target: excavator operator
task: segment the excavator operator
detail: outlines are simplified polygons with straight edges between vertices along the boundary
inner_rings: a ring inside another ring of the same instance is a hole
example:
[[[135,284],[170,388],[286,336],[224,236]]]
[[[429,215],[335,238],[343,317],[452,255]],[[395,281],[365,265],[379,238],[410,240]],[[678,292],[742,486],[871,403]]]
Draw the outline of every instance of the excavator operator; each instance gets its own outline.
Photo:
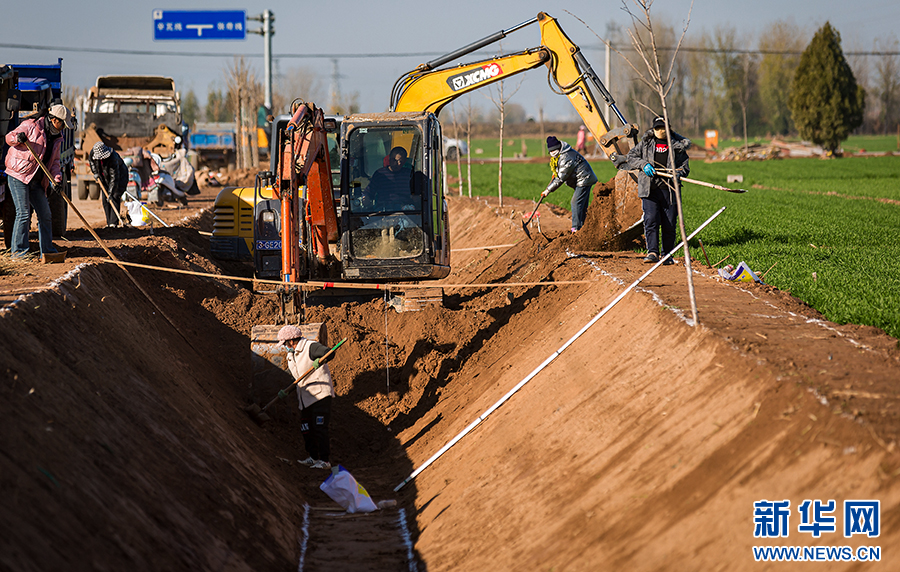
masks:
[[[363,193],[364,203],[374,206],[377,210],[389,210],[393,209],[410,210],[415,208],[411,198],[412,169],[406,164],[408,155],[405,148],[399,146],[392,148],[387,158],[387,165],[376,170]]]

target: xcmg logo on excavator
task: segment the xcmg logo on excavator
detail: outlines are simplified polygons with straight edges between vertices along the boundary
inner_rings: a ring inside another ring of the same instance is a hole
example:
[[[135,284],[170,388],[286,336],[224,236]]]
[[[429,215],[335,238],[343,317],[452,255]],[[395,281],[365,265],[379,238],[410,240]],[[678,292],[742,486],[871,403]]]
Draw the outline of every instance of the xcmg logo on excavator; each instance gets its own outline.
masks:
[[[459,74],[451,77],[447,79],[447,83],[454,92],[491,79],[503,73],[499,65],[494,63],[483,66],[476,70]]]

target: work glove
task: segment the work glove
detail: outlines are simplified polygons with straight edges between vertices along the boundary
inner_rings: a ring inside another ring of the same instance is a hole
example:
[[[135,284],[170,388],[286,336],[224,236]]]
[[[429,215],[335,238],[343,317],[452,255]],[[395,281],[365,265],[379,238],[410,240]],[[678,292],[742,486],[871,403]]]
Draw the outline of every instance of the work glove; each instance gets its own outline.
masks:
[[[541,196],[545,198],[550,194],[550,190],[548,188],[541,193]]]
[[[318,358],[313,361],[313,367],[314,369],[318,369],[320,366],[320,358]]]
[[[656,172],[653,166],[649,163],[647,163],[643,168],[643,172],[649,177],[653,177],[656,173]]]
[[[22,144],[26,142],[27,141],[27,137],[24,132],[19,132],[17,135],[17,143]]]

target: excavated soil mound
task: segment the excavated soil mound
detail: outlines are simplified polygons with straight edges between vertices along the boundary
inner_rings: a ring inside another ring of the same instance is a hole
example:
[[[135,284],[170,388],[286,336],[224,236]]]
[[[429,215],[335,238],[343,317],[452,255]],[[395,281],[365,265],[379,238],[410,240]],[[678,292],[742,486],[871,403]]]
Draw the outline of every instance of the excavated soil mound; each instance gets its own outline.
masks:
[[[586,330],[584,326],[648,268],[633,251],[597,250],[615,226],[602,207],[612,194],[596,196],[583,233],[568,235],[568,216],[541,206],[543,231],[526,240],[521,224],[535,203],[451,198],[454,272],[444,282],[444,305],[399,314],[384,303],[394,292],[339,298],[310,297],[305,321],[326,323],[329,343],[348,338],[331,365],[338,393],[333,412],[332,461],[347,467],[376,500],[395,498],[400,506],[368,515],[345,515],[318,487],[326,475],[296,463],[304,456],[295,400],[275,405],[270,422],[259,427],[242,411],[251,393],[249,332],[253,324],[276,324],[281,309],[275,295],[252,293],[245,282],[130,267],[127,272],[107,262],[89,236],[70,234],[66,265],[25,264],[1,282],[5,291],[35,290],[36,273],[63,272],[50,286],[21,296],[10,293],[0,313],[0,370],[4,375],[0,405],[0,568],[15,570],[296,570],[471,570],[756,570],[751,546],[881,546],[880,570],[900,568],[899,396],[900,354],[896,340],[873,328],[829,323],[799,301],[768,286],[724,283],[703,266],[693,269],[701,325],[692,328],[684,264],[660,268]],[[795,512],[789,538],[754,539],[754,501],[789,499],[793,511],[805,499],[880,499],[881,537],[798,533]],[[129,229],[107,232],[108,244],[122,261],[228,276],[248,275],[244,267],[211,260],[208,248],[209,212],[153,234]],[[529,375],[531,381],[395,494],[395,487]],[[859,562],[829,565],[829,569],[863,569]]]

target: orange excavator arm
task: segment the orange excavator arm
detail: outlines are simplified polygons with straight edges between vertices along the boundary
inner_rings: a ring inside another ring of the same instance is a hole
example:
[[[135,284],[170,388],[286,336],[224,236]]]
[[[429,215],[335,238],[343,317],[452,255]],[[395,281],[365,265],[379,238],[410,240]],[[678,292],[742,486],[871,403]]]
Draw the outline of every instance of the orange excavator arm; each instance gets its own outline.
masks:
[[[312,103],[304,103],[297,106],[292,117],[285,130],[286,135],[277,177],[276,194],[281,201],[282,237],[282,275],[285,281],[294,282],[299,281],[301,216],[305,217],[309,224],[311,235],[309,239],[318,259],[324,262],[329,253],[328,243],[338,240],[339,234],[336,210],[334,202],[330,163],[323,111]],[[305,213],[300,212],[301,199],[305,199]]]
[[[542,12],[535,18],[508,30],[504,30],[419,66],[398,79],[392,92],[391,111],[430,111],[436,114],[446,105],[462,95],[542,65],[548,67],[548,82],[553,91],[568,98],[596,140],[615,163],[637,142],[637,126],[627,122],[619,111],[614,100],[582,54],[579,47],[570,40],[554,18]],[[541,28],[541,45],[537,48],[445,69],[437,69],[443,65],[499,40],[531,23],[539,23]],[[623,125],[615,129],[610,128],[599,108],[598,97],[603,99]]]

